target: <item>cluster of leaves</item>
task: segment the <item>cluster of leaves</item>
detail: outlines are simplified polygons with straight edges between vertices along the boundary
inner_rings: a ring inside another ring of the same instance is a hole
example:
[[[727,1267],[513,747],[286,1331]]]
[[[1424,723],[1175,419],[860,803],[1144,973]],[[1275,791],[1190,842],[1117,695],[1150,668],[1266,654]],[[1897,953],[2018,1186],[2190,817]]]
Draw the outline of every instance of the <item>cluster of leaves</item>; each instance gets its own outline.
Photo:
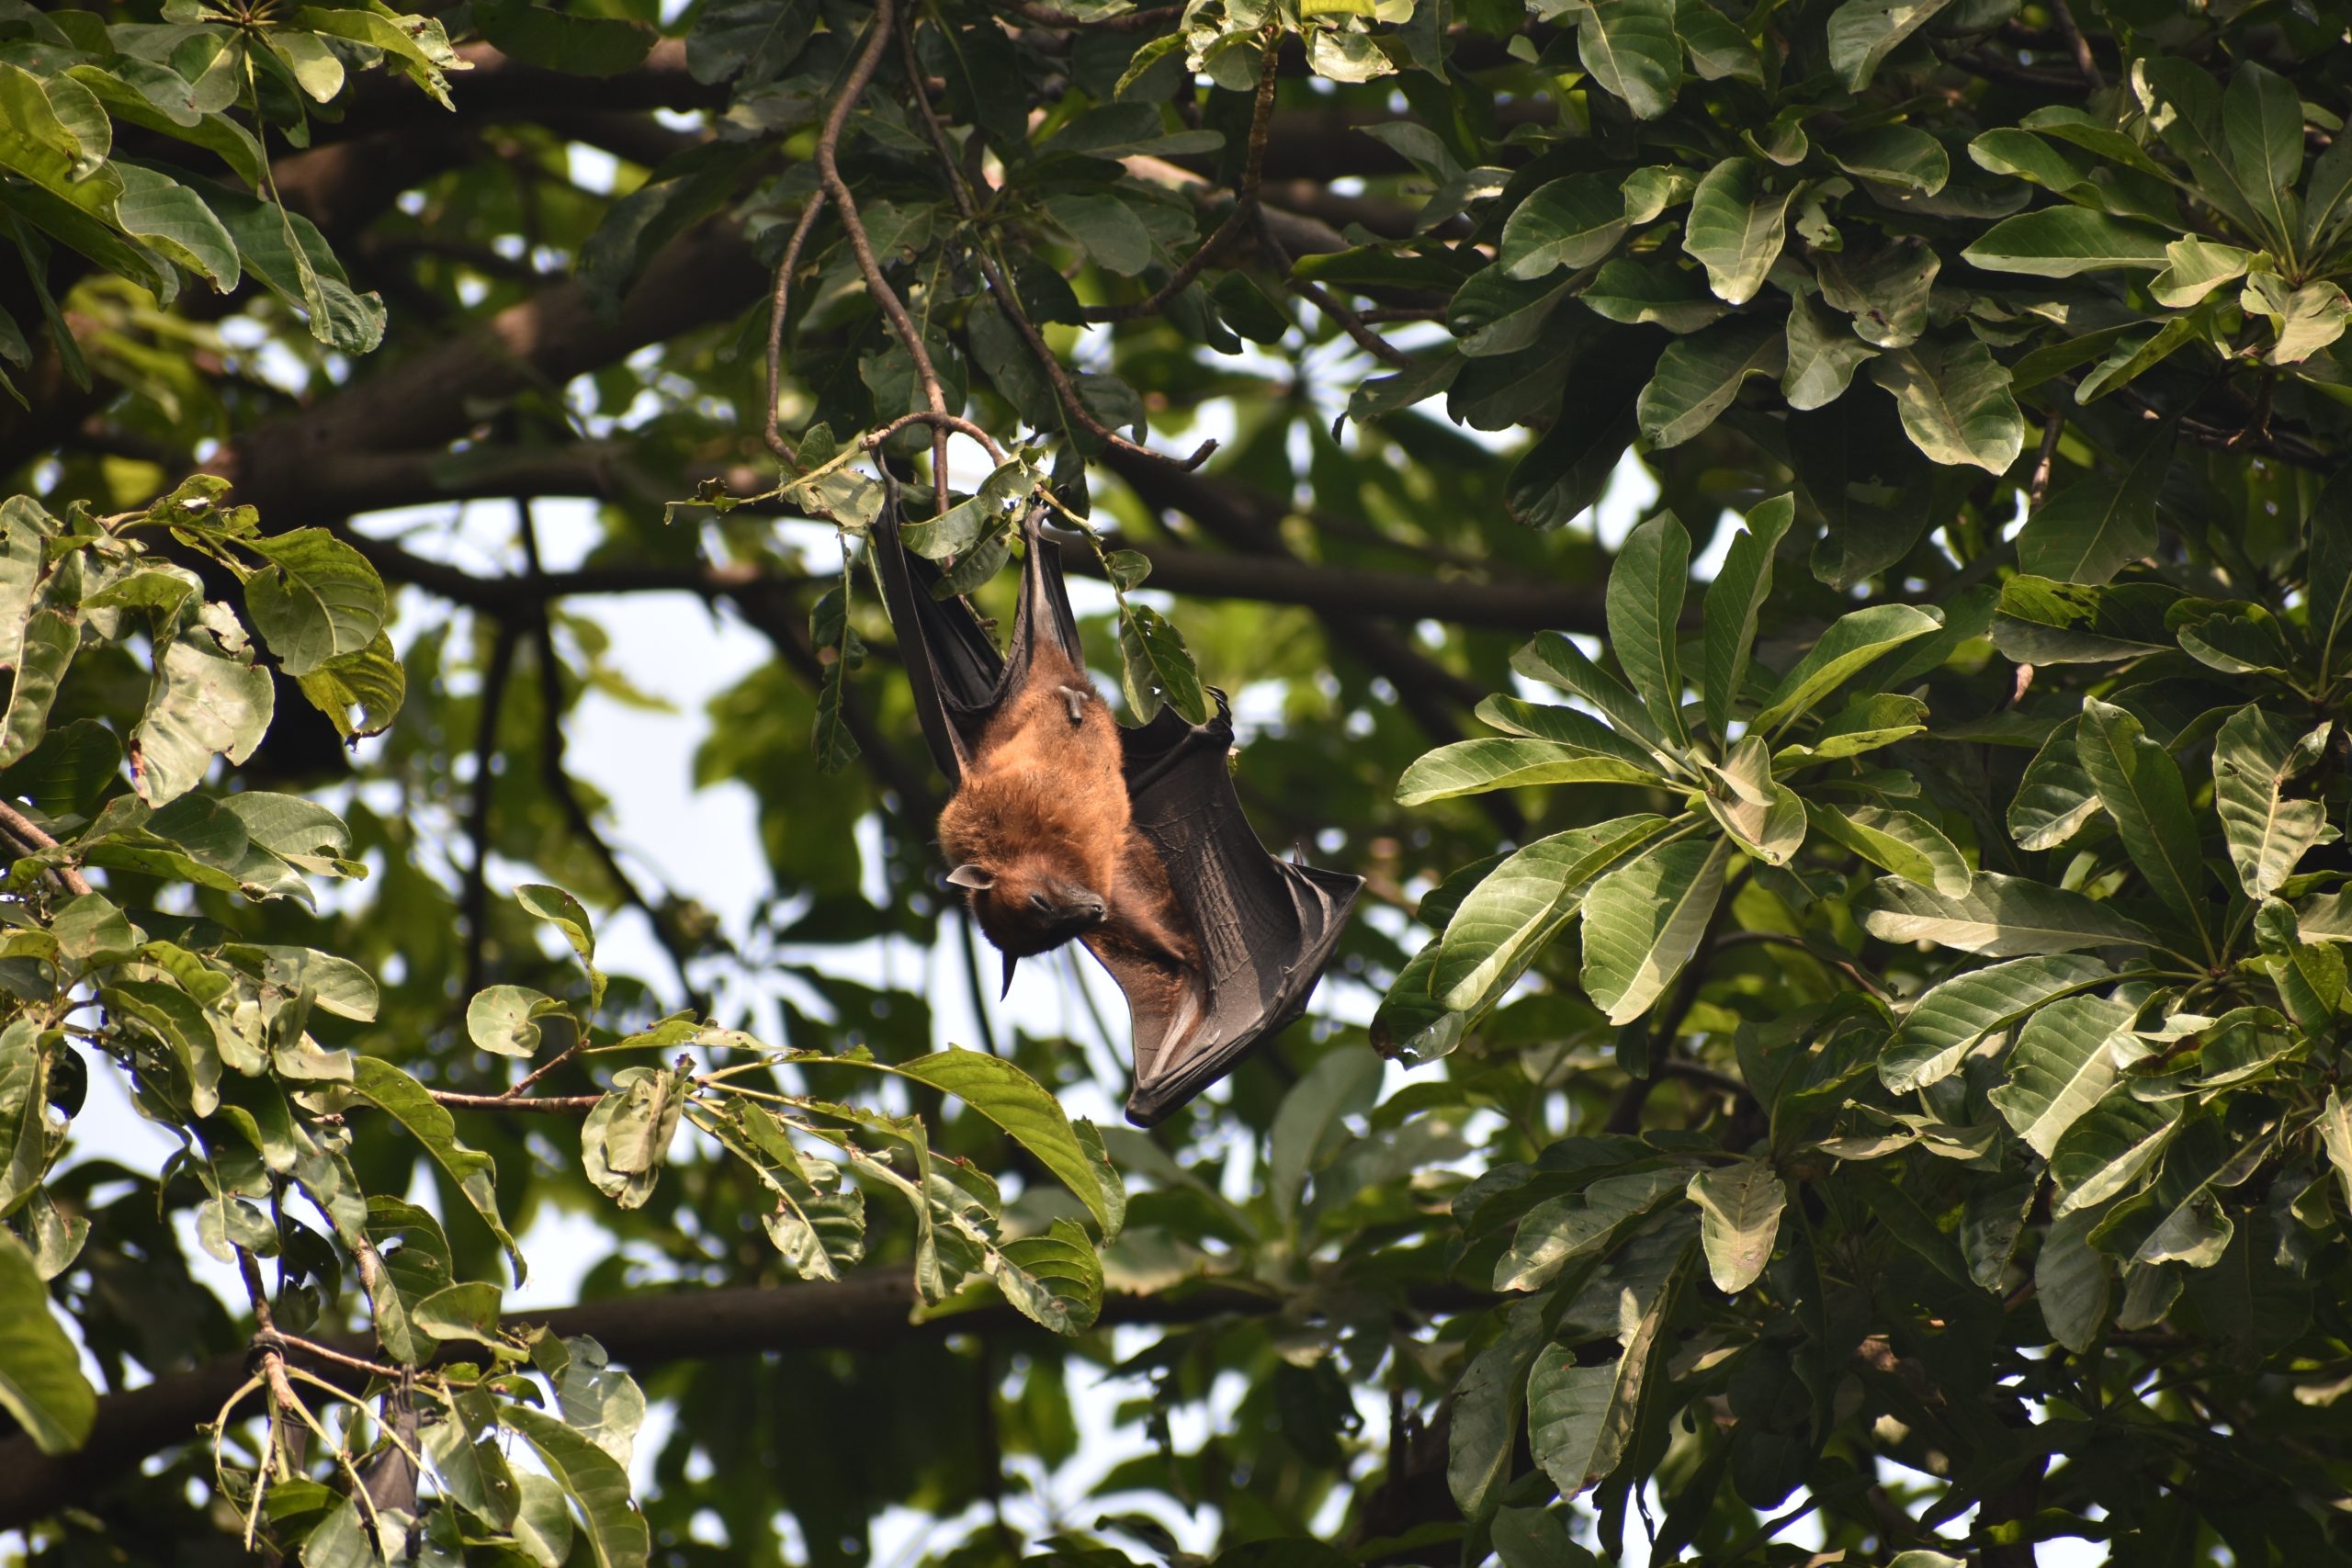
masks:
[[[1608,583],[1609,647],[1623,680],[1555,633],[1529,643],[1515,669],[1568,693],[1574,706],[1491,696],[1479,716],[1506,735],[1433,750],[1399,781],[1408,806],[1526,784],[1599,785],[1680,797],[1680,813],[1621,815],[1546,836],[1458,874],[1424,899],[1419,918],[1440,932],[1399,976],[1375,1024],[1409,1055],[1443,1054],[1574,934],[1578,984],[1636,1080],[1663,1068],[1697,993],[1675,983],[1728,937],[1785,945],[1838,983],[1792,1012],[1733,1004],[1738,1109],[1719,1140],[1577,1136],[1483,1177],[1453,1202],[1470,1258],[1494,1252],[1493,1288],[1522,1292],[1456,1392],[1449,1480],[1474,1520],[1546,1485],[1568,1498],[1599,1483],[1605,1526],[1668,1457],[1674,1412],[1726,1394],[1735,1418],[1689,1457],[1659,1542],[1690,1545],[1723,1478],[1762,1510],[1803,1478],[1816,1496],[1871,1477],[1817,1456],[1833,1427],[1882,1414],[1910,1431],[1886,1449],[1914,1463],[1937,1444],[1916,1404],[1824,1360],[1818,1288],[1881,1247],[1929,1315],[1976,1328],[1915,1349],[1942,1401],[1997,1405],[1984,1366],[1963,1364],[2001,1315],[2030,1299],[2050,1341],[2091,1356],[2113,1337],[2166,1333],[2230,1364],[2309,1367],[2297,1397],[2330,1405],[2352,1193],[2352,1101],[2338,1086],[2347,1020],[2346,869],[2306,860],[2343,838],[2351,747],[2337,645],[2352,615],[2352,491],[2336,485],[2314,503],[2306,548],[2276,564],[2297,589],[2270,604],[2201,598],[2143,576],[2098,588],[2018,574],[1927,608],[1887,603],[1847,613],[1775,674],[1753,645],[1793,507],[1786,496],[1756,507],[1707,589],[1699,637],[1681,635],[1690,539],[1669,513],[1633,533]],[[1954,1486],[1928,1519],[1951,1518],[2038,1459],[2120,1438],[2070,1374],[2028,1379],[2054,1414],[2007,1456],[1955,1428]],[[1996,653],[2046,680],[2007,708],[1955,718],[1933,711],[1938,676]],[[2222,1527],[2234,1549],[2323,1550],[2324,1525],[2296,1513]],[[2005,748],[2015,760],[1962,782],[1922,775],[1951,741]],[[1540,1475],[1514,1478],[1510,1463],[1521,1416]],[[1693,1301],[1695,1255],[1736,1318]],[[1923,948],[1996,963],[1919,964]]]

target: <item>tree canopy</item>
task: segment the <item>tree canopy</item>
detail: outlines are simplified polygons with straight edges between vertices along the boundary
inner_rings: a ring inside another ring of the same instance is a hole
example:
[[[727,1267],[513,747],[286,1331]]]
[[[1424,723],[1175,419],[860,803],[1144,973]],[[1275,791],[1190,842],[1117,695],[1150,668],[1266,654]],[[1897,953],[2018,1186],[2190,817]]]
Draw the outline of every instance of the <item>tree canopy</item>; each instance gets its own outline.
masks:
[[[481,0],[402,13],[375,0],[0,0],[0,1520],[33,1563],[860,1564],[886,1540],[928,1567],[2028,1563],[2052,1548],[2167,1566],[2352,1562],[2352,1094],[2341,1083],[2352,1012],[2352,11],[2313,0]],[[1315,1015],[1149,1134],[1069,1113],[1125,1043],[1119,1019],[998,1005],[930,840],[940,801],[865,554],[890,480],[948,592],[1005,615],[1023,508],[1049,504],[1071,569],[1100,580],[1089,650],[1135,722],[1232,693],[1247,719],[1234,776],[1262,838],[1369,879]],[[750,920],[724,919],[623,841],[573,735],[592,697],[658,707],[615,659],[626,605],[672,594],[763,640],[765,658],[696,715],[695,782],[756,800],[765,891]],[[577,1303],[518,1310],[534,1237],[562,1218],[598,1238]],[[89,1135],[101,1088],[176,1145],[155,1162]],[[385,522],[469,507],[512,517],[486,553]],[[576,561],[541,548],[554,502],[590,521]],[[911,976],[865,962],[879,942],[943,957]],[[652,934],[658,963],[614,962],[614,922]],[[1640,517],[1604,541],[1592,519],[1610,486]]]

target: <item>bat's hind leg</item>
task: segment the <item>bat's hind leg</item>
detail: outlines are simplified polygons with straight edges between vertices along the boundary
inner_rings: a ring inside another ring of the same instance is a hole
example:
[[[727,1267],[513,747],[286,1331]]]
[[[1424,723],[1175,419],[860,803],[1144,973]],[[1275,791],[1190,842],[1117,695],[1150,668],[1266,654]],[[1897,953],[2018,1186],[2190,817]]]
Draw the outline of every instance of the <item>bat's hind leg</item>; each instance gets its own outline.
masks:
[[[1061,684],[1055,688],[1065,703],[1069,722],[1074,728],[1083,723],[1086,700],[1094,694],[1086,689],[1069,684]]]

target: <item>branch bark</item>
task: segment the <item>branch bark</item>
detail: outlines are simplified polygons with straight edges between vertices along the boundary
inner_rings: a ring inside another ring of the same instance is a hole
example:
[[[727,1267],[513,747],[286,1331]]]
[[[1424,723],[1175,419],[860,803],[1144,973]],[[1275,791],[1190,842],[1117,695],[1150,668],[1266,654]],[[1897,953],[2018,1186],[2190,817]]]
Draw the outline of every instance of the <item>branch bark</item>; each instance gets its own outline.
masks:
[[[1045,1340],[1050,1337],[1006,1305],[990,1306],[924,1322],[910,1321],[915,1300],[910,1276],[876,1271],[837,1283],[732,1287],[605,1299],[549,1312],[510,1314],[507,1326],[543,1325],[560,1335],[594,1337],[618,1363],[640,1369],[670,1362],[781,1351],[839,1348],[876,1353],[951,1335]],[[21,1432],[0,1440],[0,1530],[23,1528],[134,1471],[148,1457],[190,1439],[247,1375],[248,1352],[241,1351],[101,1399],[91,1438],[76,1453],[47,1457]],[[1099,1325],[1194,1323],[1224,1315],[1268,1316],[1287,1305],[1282,1297],[1228,1286],[1206,1286],[1178,1294],[1107,1297]],[[1444,1285],[1413,1296],[1413,1305],[1430,1314],[1471,1310],[1491,1303],[1487,1294]],[[306,1356],[298,1341],[277,1342],[290,1361],[310,1361],[316,1375],[347,1388],[363,1387],[369,1374],[323,1357]],[[329,1343],[328,1348],[365,1359],[373,1342],[355,1337]]]

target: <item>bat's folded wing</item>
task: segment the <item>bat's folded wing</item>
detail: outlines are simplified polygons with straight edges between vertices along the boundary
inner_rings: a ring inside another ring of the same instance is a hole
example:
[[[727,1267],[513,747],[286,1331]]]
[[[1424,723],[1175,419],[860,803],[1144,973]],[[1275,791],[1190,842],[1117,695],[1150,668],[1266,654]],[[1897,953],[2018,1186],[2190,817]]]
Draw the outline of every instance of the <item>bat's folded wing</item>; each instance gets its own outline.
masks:
[[[1204,965],[1204,1015],[1176,1035],[1173,1018],[1132,1004],[1151,987],[1128,985],[1114,963],[1103,961],[1131,998],[1136,1083],[1125,1108],[1132,1122],[1154,1125],[1238,1066],[1250,1050],[1302,1015],[1363,882],[1360,876],[1284,862],[1266,852],[1241,810],[1226,761],[1234,732],[1222,699],[1210,724],[1194,728],[1166,709],[1150,725],[1123,732],[1134,818],[1165,864],[1171,886],[1200,938]]]

